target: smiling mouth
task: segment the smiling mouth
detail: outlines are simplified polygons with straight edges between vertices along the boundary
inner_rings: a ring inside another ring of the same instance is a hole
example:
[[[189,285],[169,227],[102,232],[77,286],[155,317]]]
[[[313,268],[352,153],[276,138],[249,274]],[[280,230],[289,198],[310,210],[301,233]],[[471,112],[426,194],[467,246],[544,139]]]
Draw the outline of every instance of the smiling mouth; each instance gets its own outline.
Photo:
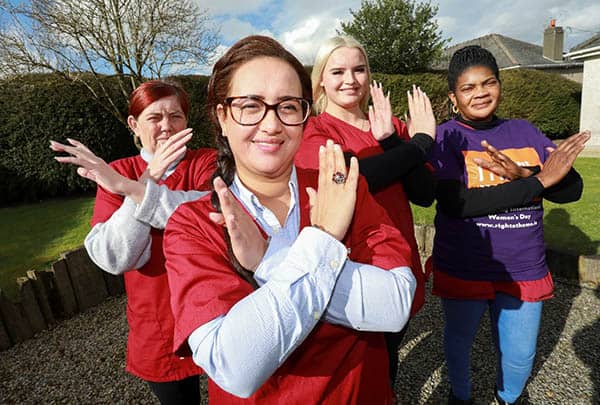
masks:
[[[253,143],[260,144],[283,144],[283,140],[275,139],[271,139],[273,140],[267,139],[269,140],[254,140],[250,141]]]

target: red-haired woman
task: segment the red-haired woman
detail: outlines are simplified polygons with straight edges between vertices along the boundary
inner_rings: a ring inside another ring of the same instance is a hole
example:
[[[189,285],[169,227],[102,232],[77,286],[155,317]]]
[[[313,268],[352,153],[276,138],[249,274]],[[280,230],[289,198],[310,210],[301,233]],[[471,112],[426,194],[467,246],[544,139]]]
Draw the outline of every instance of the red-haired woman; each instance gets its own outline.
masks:
[[[190,358],[183,358],[172,354],[173,318],[170,306],[170,296],[162,249],[163,230],[170,215],[180,203],[203,196],[199,191],[184,192],[184,190],[208,190],[211,186],[207,183],[214,169],[215,153],[210,149],[187,150],[186,144],[192,137],[192,129],[186,129],[190,102],[187,93],[176,83],[156,80],[143,83],[131,93],[128,124],[140,149],[140,154],[115,161],[108,165],[80,143],[70,139],[71,147],[52,141],[52,150],[70,153],[74,156],[56,158],[59,162],[79,164],[78,174],[99,184],[91,223],[93,227],[85,240],[85,247],[92,260],[105,271],[114,274],[123,274],[128,298],[127,313],[129,328],[126,362],[126,371],[146,381],[162,404],[198,404],[200,400],[198,375],[202,372]]]

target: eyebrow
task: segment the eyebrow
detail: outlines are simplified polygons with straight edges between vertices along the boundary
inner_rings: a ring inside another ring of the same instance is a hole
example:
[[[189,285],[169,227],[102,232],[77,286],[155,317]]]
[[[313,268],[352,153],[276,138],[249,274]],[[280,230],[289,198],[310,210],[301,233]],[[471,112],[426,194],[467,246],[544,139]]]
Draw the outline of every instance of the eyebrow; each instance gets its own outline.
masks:
[[[348,69],[345,67],[338,67],[334,66],[329,69],[329,71],[336,70],[341,70]],[[358,65],[351,67],[351,69],[364,68],[366,68],[366,64],[360,64],[362,65]]]
[[[283,101],[291,99],[303,98],[304,97],[300,96],[284,95],[286,96],[281,96],[276,99],[279,103],[279,101]],[[244,97],[256,99],[261,99],[259,100],[265,101],[265,97],[259,95],[253,94],[246,94],[248,95],[235,96],[238,97]]]

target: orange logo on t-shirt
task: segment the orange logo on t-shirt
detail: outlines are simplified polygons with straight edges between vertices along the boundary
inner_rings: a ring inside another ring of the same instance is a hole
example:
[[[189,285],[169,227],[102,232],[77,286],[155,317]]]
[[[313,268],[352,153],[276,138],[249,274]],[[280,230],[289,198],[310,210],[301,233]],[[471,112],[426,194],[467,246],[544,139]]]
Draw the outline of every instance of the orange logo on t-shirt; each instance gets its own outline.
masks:
[[[463,151],[468,183],[467,184],[468,188],[483,187],[491,186],[507,182],[508,180],[486,169],[481,168],[472,159],[477,158],[490,161],[490,157],[486,152],[480,151]],[[538,155],[535,149],[531,147],[526,147],[517,149],[513,148],[502,150],[501,151],[520,166],[542,166]]]

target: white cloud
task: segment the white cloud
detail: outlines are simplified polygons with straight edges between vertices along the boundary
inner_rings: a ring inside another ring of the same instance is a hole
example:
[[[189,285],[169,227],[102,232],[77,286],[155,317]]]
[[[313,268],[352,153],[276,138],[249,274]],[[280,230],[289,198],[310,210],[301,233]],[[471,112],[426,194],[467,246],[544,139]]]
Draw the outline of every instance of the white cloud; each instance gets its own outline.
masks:
[[[226,43],[232,43],[246,36],[258,34],[259,35],[273,36],[273,33],[268,30],[264,28],[257,27],[246,21],[235,18],[224,20],[224,22],[221,25],[221,34],[223,38]]]
[[[299,23],[296,27],[291,30],[281,34],[281,42],[286,48],[290,50],[305,64],[312,64],[317,49],[323,39],[335,35],[335,29],[337,24],[333,24],[329,21],[325,21],[318,17],[312,16]]]
[[[600,31],[600,5],[597,0],[530,0],[526,2],[518,0],[504,0],[500,2],[491,0],[483,0],[476,2],[465,0],[438,0],[438,11],[436,18],[444,39],[452,36],[452,45],[461,42],[491,33],[497,33],[540,45],[544,28],[548,25],[551,18],[556,18],[558,25],[565,27],[565,50],[586,39],[594,32]],[[221,31],[225,44],[229,44],[249,34],[263,34],[276,38],[305,64],[311,64],[318,47],[323,40],[335,35],[341,21],[348,21],[352,18],[348,9],[359,10],[361,0],[248,0],[219,1],[197,0],[201,6],[209,8],[217,21],[221,22]]]
[[[247,13],[254,12],[267,5],[271,0],[196,0],[198,5],[203,9],[208,9],[211,14],[216,16],[223,15],[242,15]]]
[[[565,27],[565,50],[593,34],[581,35],[581,31],[566,28],[571,25],[581,30],[586,27],[591,31],[600,31],[600,7],[595,0],[530,0],[526,2],[517,0],[468,2],[464,0],[444,0],[439,3],[438,19],[443,30],[444,36],[453,38],[452,45],[461,42],[491,33],[495,33],[508,36],[517,39],[541,45],[544,31],[552,18],[556,19],[557,25]],[[445,19],[453,19],[457,21],[455,25],[447,24]]]

